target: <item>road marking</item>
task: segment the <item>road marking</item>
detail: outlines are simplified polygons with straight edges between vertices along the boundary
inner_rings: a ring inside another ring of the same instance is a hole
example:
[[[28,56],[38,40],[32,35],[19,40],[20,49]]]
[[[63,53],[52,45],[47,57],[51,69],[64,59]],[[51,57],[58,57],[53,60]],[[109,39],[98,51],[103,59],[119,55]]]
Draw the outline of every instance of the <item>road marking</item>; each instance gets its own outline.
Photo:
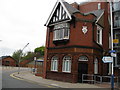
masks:
[[[43,85],[49,88],[56,88],[56,87],[48,85]]]
[[[23,80],[28,82],[31,83],[41,85],[42,84],[44,86],[50,88],[57,88],[55,86],[43,84],[41,82],[41,84],[36,82],[31,80],[23,79],[14,75],[15,74],[18,72],[13,72],[15,73],[10,74],[11,77],[19,80]]]
[[[10,74],[11,77],[19,80],[25,80],[23,79],[15,76],[13,75],[17,72]]]
[[[59,85],[57,84],[49,84],[55,87],[59,87]]]

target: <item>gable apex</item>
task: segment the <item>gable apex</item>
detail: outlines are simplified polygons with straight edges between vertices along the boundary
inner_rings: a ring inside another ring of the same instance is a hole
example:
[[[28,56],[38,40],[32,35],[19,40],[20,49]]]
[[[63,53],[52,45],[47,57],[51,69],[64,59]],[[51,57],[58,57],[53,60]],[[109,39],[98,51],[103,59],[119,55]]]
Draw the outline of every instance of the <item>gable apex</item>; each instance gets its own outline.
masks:
[[[71,14],[66,7],[64,3],[66,1],[62,0],[57,0],[57,1],[51,13],[50,14],[49,18],[48,18],[46,23],[45,26],[48,26],[49,25],[51,20],[53,17],[53,16],[57,16],[53,14],[58,13],[56,11],[58,8],[59,7],[63,9],[63,10],[66,14],[70,21],[72,19]],[[59,15],[58,14],[58,16],[59,16]]]

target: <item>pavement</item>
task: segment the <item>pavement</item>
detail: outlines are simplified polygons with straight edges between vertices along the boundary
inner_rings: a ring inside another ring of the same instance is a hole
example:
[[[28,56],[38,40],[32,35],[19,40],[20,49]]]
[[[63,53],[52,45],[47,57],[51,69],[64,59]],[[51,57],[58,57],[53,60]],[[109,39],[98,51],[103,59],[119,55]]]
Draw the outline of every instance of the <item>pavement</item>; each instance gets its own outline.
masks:
[[[102,84],[93,84],[79,83],[71,83],[67,82],[57,81],[49,79],[45,79],[39,76],[35,76],[32,72],[32,69],[30,68],[21,68],[21,70],[19,74],[17,73],[19,72],[15,72],[19,69],[16,67],[3,67],[1,68],[5,71],[3,72],[10,71],[16,71],[10,75],[12,77],[16,79],[28,81],[28,82],[41,85],[46,86],[50,88],[96,88],[94,89],[99,88],[97,89],[102,88],[109,88],[112,86],[109,84],[104,84],[106,83]]]
[[[29,71],[21,71],[18,75],[18,72],[13,73],[9,76],[13,76],[12,77],[20,80],[24,80],[28,81],[32,83],[41,84],[47,86],[51,88],[110,88],[110,85],[107,85],[103,84],[104,85],[97,84],[99,85],[95,84],[90,84],[76,83],[71,83],[59,81],[57,81],[49,79],[45,79],[41,77],[37,76],[36,76],[32,73]]]

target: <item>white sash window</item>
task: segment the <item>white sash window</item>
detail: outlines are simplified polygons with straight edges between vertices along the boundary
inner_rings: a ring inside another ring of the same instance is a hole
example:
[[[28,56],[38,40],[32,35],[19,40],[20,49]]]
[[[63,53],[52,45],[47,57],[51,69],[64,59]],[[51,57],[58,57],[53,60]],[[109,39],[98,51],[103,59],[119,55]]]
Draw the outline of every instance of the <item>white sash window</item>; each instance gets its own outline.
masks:
[[[102,45],[102,28],[99,26],[97,26],[97,43],[101,45]]]
[[[71,57],[69,56],[65,56],[63,59],[63,64],[62,71],[65,72],[71,72]]]
[[[98,60],[97,57],[94,61],[94,74],[98,74]]]
[[[51,71],[58,71],[58,58],[59,57],[55,56],[53,58],[52,56],[51,65]]]

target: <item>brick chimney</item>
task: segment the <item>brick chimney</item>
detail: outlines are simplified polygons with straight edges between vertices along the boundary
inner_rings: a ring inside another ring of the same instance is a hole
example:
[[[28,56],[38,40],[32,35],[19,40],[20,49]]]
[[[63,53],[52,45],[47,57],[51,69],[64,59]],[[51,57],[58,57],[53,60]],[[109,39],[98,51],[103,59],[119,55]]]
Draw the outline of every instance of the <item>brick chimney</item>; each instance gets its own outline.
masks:
[[[79,10],[79,4],[76,2],[75,2],[71,4],[73,7]]]

